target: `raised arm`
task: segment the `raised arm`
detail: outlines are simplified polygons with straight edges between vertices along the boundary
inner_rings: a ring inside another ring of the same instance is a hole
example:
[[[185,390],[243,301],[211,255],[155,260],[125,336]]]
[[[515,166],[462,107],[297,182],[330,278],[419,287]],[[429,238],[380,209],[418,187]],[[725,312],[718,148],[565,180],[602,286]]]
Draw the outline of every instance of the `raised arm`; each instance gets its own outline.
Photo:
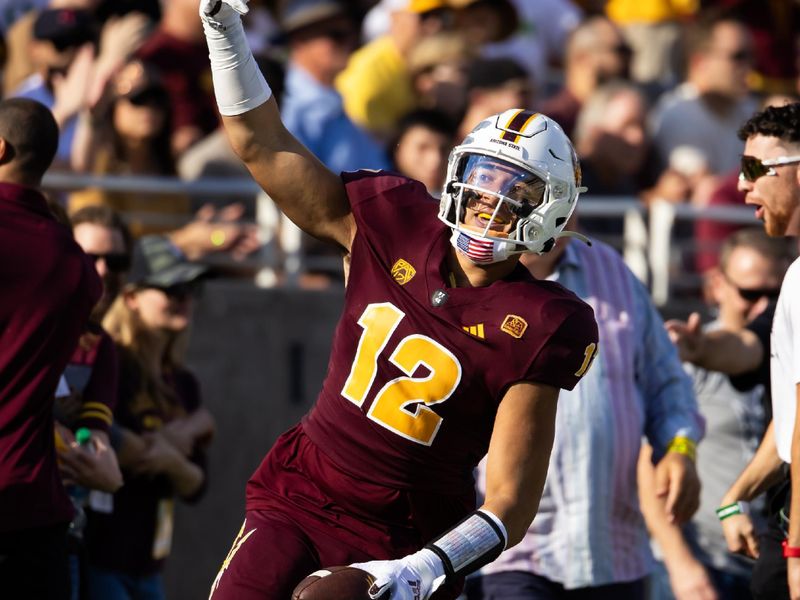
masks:
[[[349,252],[355,232],[355,224],[342,181],[286,130],[281,121],[276,102],[253,57],[246,40],[240,16],[247,12],[246,0],[201,0],[200,11],[208,45],[216,98],[226,132],[234,150],[246,165],[257,182],[296,225],[314,237],[335,243]]]

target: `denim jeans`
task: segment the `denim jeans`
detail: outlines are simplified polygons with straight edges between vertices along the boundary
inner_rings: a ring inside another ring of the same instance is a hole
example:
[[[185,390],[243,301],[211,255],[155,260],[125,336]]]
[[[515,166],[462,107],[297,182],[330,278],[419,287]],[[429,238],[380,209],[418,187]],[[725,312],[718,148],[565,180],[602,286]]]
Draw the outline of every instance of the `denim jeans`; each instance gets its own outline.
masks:
[[[152,575],[142,576],[133,576],[114,571],[107,571],[90,565],[87,570],[88,600],[165,600],[161,574],[157,573]]]

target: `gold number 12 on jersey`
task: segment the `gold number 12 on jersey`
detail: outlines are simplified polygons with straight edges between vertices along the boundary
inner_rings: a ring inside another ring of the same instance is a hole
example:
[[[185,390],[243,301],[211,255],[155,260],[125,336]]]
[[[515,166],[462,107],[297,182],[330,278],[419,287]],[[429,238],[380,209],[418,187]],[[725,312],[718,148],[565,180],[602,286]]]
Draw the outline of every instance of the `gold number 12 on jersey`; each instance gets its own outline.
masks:
[[[388,360],[406,374],[387,382],[377,393],[367,413],[367,417],[387,429],[407,439],[427,446],[431,445],[443,419],[428,407],[446,400],[452,395],[461,380],[462,368],[456,357],[442,345],[429,337],[419,334],[412,334],[401,339]],[[403,312],[391,303],[376,303],[367,306],[358,321],[363,330],[352,367],[341,393],[343,397],[361,407],[375,381],[377,373],[377,359],[384,351],[392,334],[405,316]],[[417,377],[413,376],[420,366],[427,367],[427,375]]]

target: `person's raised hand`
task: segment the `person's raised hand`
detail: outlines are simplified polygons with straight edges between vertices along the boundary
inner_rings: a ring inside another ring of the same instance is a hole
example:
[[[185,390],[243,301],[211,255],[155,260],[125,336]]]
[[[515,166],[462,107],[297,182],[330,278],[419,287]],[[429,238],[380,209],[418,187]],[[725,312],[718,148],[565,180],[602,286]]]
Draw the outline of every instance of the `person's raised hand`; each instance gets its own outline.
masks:
[[[248,0],[200,0],[199,11],[202,20],[207,23],[212,27],[224,31],[232,20],[248,13],[249,9],[247,5]]]
[[[686,321],[676,319],[672,319],[665,322],[665,327],[671,340],[675,345],[682,361],[687,362],[696,363],[702,355],[704,335],[701,328],[701,318],[698,312],[693,312]]]

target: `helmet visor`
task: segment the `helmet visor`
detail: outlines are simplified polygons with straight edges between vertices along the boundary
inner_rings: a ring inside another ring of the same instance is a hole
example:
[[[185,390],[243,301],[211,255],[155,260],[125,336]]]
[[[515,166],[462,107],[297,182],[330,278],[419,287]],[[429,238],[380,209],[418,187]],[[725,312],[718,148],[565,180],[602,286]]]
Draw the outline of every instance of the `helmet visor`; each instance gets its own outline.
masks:
[[[508,162],[493,157],[472,154],[465,157],[465,163],[460,180],[466,188],[472,192],[469,196],[478,197],[482,194],[493,194],[499,196],[507,206],[501,207],[502,212],[508,212],[515,217],[527,217],[544,199],[546,187],[545,182],[539,177],[530,171]]]

